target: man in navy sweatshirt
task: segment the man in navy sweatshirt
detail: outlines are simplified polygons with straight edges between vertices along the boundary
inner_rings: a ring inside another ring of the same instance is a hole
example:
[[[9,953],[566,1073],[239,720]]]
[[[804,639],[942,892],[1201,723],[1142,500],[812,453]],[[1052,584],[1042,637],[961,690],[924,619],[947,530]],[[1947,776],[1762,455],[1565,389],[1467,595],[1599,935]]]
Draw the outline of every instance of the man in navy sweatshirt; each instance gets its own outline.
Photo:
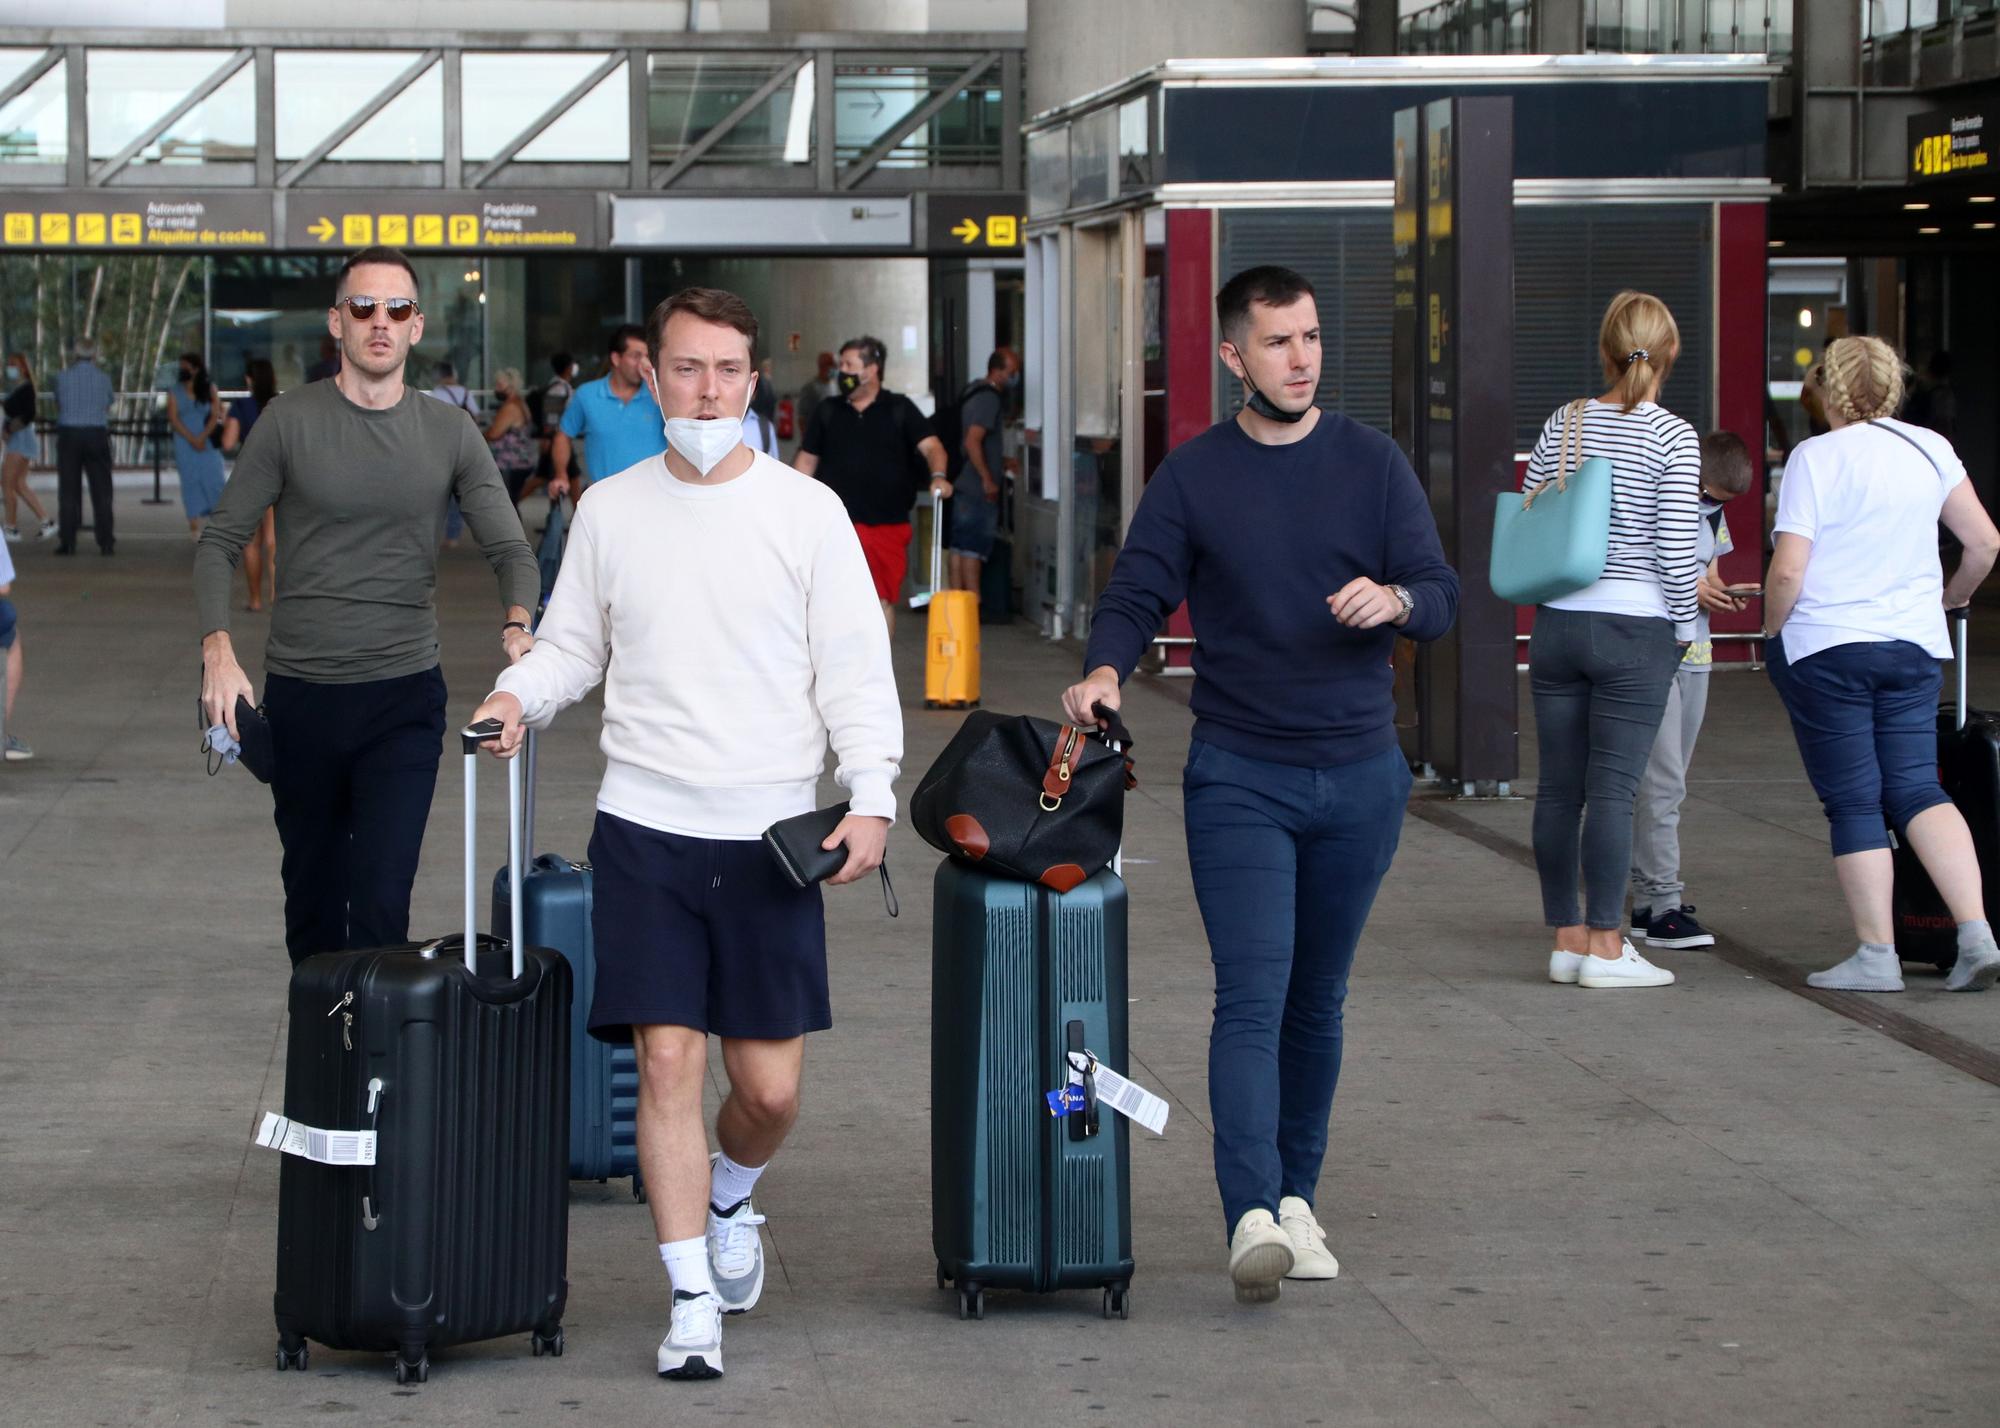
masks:
[[[1237,274],[1217,295],[1221,358],[1250,394],[1241,412],[1174,450],[1152,475],[1093,621],[1082,681],[1064,693],[1067,718],[1086,724],[1096,703],[1119,707],[1119,691],[1168,613],[1186,599],[1195,631],[1194,736],[1184,777],[1185,825],[1195,890],[1210,942],[1217,992],[1209,1059],[1215,1166],[1230,1242],[1230,1273],[1239,1302],[1276,1300],[1282,1279],[1333,1279],[1339,1268],[1312,1210],[1342,1051],[1342,1008],[1359,936],[1397,844],[1412,779],[1395,731],[1391,655],[1397,634],[1423,642],[1442,636],[1455,618],[1459,581],[1445,559],[1426,496],[1402,453],[1384,434],[1314,404],[1322,361],[1314,288],[1295,271],[1266,265]]]

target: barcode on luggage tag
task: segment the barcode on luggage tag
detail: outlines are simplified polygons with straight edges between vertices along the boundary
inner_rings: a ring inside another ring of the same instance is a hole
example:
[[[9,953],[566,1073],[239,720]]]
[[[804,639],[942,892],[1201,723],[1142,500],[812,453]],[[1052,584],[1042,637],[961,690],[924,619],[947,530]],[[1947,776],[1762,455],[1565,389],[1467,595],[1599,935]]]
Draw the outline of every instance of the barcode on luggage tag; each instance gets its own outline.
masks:
[[[256,1144],[324,1164],[336,1166],[371,1166],[376,1163],[377,1137],[376,1132],[327,1130],[306,1126],[268,1111],[255,1138]]]
[[[1094,1072],[1100,1103],[1155,1133],[1163,1135],[1170,1107],[1164,1100],[1100,1064]]]

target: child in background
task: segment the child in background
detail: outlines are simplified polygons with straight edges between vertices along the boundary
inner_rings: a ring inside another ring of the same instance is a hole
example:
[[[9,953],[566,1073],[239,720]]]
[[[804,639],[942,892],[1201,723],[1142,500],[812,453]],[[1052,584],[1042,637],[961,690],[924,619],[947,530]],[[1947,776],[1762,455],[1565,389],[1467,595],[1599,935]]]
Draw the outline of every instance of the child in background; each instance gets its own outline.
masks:
[[[1701,438],[1701,522],[1697,552],[1704,568],[1696,590],[1701,609],[1696,634],[1680,664],[1635,802],[1632,883],[1632,937],[1654,947],[1679,950],[1714,946],[1714,937],[1695,920],[1693,906],[1684,903],[1678,832],[1689,767],[1706,708],[1713,653],[1710,614],[1742,611],[1758,587],[1725,587],[1719,572],[1719,556],[1733,549],[1722,506],[1748,489],[1754,474],[1749,450],[1741,438],[1728,431],[1714,431]]]
[[[4,668],[4,706],[0,706],[0,733],[4,733],[4,740],[0,740],[0,756],[7,762],[25,761],[34,757],[33,750],[10,732],[13,710],[23,674],[23,652],[18,634],[16,610],[8,597],[15,574],[15,567],[4,544],[0,544],[0,668]]]

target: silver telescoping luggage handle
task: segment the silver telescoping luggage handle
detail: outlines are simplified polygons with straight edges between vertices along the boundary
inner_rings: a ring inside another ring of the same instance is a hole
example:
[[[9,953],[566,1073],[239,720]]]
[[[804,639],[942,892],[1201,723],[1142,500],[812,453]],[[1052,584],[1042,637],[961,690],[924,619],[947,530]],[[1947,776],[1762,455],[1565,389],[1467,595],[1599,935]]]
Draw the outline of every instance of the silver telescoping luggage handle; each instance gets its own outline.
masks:
[[[477,797],[477,756],[482,743],[498,736],[504,727],[499,719],[487,719],[461,730],[465,772],[465,926],[464,959],[468,971],[476,975],[478,901],[477,897],[478,873],[476,841]],[[511,974],[517,979],[524,974],[524,948],[522,886],[524,874],[523,833],[524,770],[522,758],[507,759],[509,801],[508,844]]]
[[[1955,721],[1956,729],[1962,731],[1967,727],[1969,713],[1968,677],[1969,673],[1969,606],[1947,610],[1947,618],[1954,628],[1955,642],[1956,694]]]
[[[944,539],[942,530],[945,498],[932,494],[928,500],[931,512],[930,569],[929,590],[912,596],[909,602],[911,609],[925,608],[943,590]]]

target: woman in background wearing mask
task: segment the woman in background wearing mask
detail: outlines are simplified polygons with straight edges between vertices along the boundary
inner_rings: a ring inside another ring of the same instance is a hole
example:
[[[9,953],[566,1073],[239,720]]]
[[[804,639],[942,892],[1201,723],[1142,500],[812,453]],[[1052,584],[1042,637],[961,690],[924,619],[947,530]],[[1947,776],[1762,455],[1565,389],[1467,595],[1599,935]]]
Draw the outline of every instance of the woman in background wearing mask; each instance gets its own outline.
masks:
[[[247,363],[245,381],[250,393],[230,403],[222,434],[222,448],[227,457],[234,458],[261,414],[278,395],[274,369],[267,359],[253,359]],[[247,609],[253,613],[264,609],[264,590],[268,587],[275,602],[275,511],[267,509],[259,531],[244,548],[242,563],[249,595]]]
[[[177,388],[171,392],[167,415],[175,437],[175,458],[183,504],[192,536],[199,537],[202,524],[220,498],[226,478],[221,448],[216,440],[224,418],[224,408],[199,354],[185,353],[180,357]]]
[[[6,542],[22,540],[16,525],[18,506],[24,502],[40,521],[36,539],[47,538],[57,527],[28,485],[30,463],[39,455],[39,444],[34,428],[36,412],[36,393],[27,359],[20,352],[8,355],[5,369],[6,393],[4,404],[4,455],[0,455],[0,491],[4,491],[4,527]]]

